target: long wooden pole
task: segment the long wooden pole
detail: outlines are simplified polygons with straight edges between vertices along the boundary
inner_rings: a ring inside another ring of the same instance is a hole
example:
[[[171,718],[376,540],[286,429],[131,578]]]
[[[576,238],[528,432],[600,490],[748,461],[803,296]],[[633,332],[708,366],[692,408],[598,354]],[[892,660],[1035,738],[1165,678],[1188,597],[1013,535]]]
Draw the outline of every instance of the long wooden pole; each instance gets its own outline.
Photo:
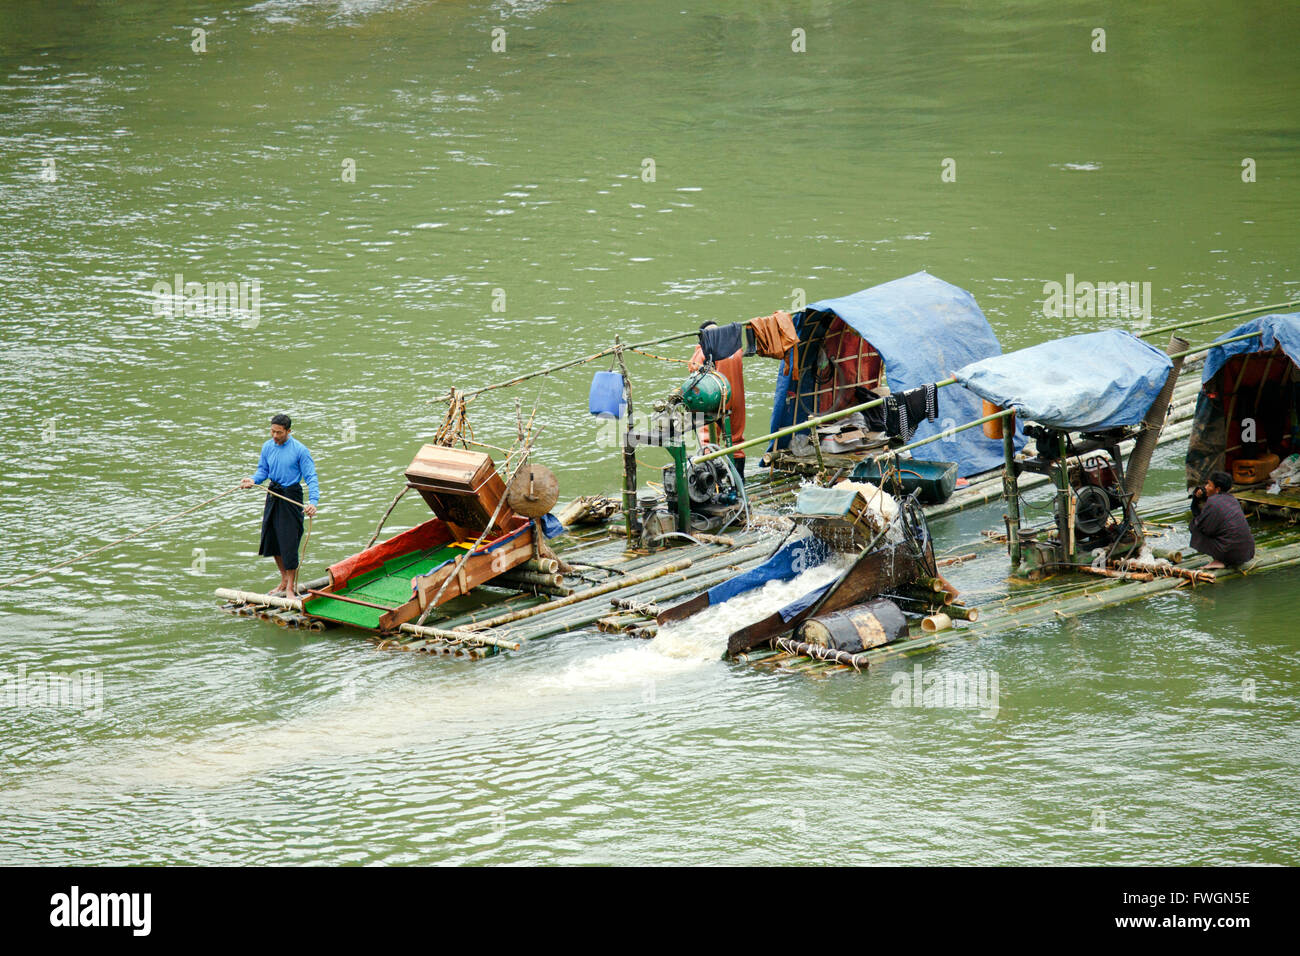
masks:
[[[1014,438],[1015,434],[1014,416],[1003,424],[1004,468],[1004,495],[1008,509],[1008,540],[1011,563],[1013,574],[1018,569],[1021,561],[1020,520],[1020,509],[1017,467],[1015,460]]]

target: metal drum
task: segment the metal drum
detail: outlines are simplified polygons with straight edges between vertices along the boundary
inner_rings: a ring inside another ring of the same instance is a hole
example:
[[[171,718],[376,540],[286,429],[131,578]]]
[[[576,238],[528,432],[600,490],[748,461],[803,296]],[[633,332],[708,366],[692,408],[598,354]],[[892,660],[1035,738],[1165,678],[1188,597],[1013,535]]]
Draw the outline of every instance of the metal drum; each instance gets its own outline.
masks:
[[[891,643],[908,635],[908,622],[900,608],[890,600],[882,598],[810,619],[802,623],[794,633],[797,641],[852,653]]]

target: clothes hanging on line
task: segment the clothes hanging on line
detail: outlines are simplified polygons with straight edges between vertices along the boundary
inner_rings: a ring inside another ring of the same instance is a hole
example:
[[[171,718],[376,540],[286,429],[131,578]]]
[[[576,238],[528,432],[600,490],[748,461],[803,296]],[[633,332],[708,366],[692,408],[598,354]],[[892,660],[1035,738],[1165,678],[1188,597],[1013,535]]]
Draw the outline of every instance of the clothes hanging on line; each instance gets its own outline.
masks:
[[[783,364],[782,373],[787,373],[789,364],[787,356],[793,346],[797,345],[799,340],[794,328],[791,313],[778,310],[770,315],[752,318],[746,328],[753,335],[755,352],[765,357],[787,359]]]
[[[723,326],[708,324],[699,331],[699,343],[705,358],[716,363],[728,358],[743,349],[743,328],[738,322]]]
[[[901,392],[889,395],[885,400],[886,423],[885,430],[906,442],[910,441],[917,428],[923,420],[934,421],[938,416],[938,406],[937,387],[933,382]]]

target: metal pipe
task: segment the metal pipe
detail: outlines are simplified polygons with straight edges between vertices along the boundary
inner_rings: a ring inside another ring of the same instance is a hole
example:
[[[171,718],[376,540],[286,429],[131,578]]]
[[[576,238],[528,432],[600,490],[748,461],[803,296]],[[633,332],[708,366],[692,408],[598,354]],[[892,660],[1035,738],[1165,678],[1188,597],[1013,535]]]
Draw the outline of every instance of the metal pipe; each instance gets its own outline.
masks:
[[[1165,348],[1166,353],[1172,355],[1172,365],[1162,389],[1146,413],[1140,433],[1129,456],[1125,488],[1131,495],[1130,502],[1134,507],[1141,496],[1150,462],[1159,441],[1160,434],[1168,417],[1168,411],[1171,399],[1185,359],[1179,354],[1188,348],[1189,344],[1186,340],[1177,336],[1171,336]]]

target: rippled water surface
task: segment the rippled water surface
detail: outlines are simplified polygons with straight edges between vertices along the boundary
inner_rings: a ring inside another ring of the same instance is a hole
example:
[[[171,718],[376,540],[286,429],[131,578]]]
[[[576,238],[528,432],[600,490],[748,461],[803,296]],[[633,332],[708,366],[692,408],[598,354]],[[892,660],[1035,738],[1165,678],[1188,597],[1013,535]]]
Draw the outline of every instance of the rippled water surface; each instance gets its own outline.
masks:
[[[923,269],[972,291],[1008,349],[1113,322],[1041,317],[1044,281],[1151,281],[1156,323],[1295,298],[1300,193],[1297,13],[1185,1],[1110,9],[1100,4],[513,2],[11,2],[0,9],[0,577],[9,578],[87,550],[223,490],[253,467],[269,413],[287,409],[321,469],[322,505],[306,555],[308,574],[360,547],[401,482],[401,470],[442,421],[441,395],[602,347],[786,308],[798,288],[813,302]],[[259,501],[243,492],[102,556],[0,594],[0,664],[5,674],[94,673],[102,678],[102,710],[0,706],[0,862],[237,863],[571,862],[1298,863],[1296,570],[1176,595],[823,681],[721,662],[721,633],[764,606],[725,609],[645,643],[590,631],[552,637],[516,654],[474,664],[379,652],[344,632],[298,633],[216,612],[212,588],[270,584],[270,561],[255,558]],[[470,407],[481,440],[509,444],[517,397],[547,422],[538,458],[558,471],[564,497],[613,488],[619,463],[583,409],[590,368],[485,395]],[[892,706],[916,667],[998,675],[997,711]],[[258,314],[158,314],[155,283],[258,281]],[[775,362],[747,367],[751,434],[767,420]],[[631,373],[646,401],[672,385],[681,367],[636,356]],[[1002,520],[993,507],[935,523],[943,548]],[[1170,493],[1181,485],[1179,449],[1162,450],[1151,479]],[[1000,589],[997,573],[968,571],[964,589]],[[404,500],[392,525],[419,521],[424,505]],[[807,53],[791,52],[793,29],[806,31]],[[1090,52],[1096,27],[1106,29],[1106,53]]]

